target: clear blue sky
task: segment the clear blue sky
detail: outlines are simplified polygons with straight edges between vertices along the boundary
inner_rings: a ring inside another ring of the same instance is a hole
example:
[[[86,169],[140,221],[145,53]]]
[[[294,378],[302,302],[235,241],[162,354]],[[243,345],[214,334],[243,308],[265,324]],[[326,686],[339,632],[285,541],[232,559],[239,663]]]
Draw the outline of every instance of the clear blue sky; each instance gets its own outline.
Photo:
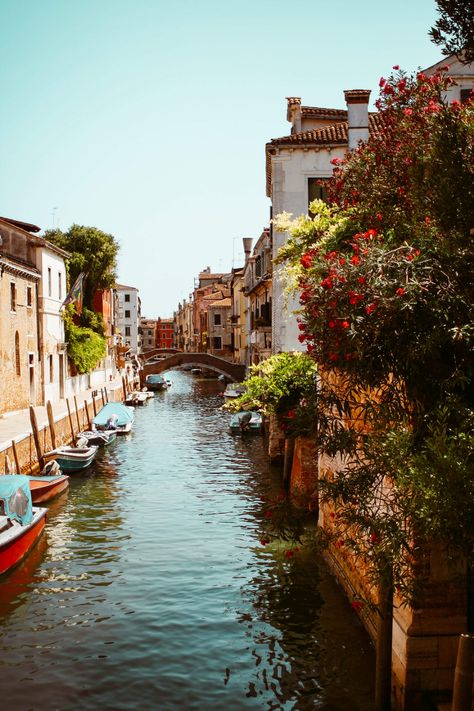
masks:
[[[55,224],[65,230],[73,223],[95,226],[114,235],[120,243],[119,282],[139,288],[143,312],[147,317],[168,316],[192,289],[195,275],[208,264],[213,271],[226,271],[242,262],[241,237],[258,237],[268,221],[269,201],[265,195],[264,145],[270,138],[288,134],[285,96],[301,96],[304,104],[344,108],[343,89],[370,87],[376,100],[379,76],[388,73],[394,63],[408,70],[429,66],[443,57],[426,35],[437,16],[435,0],[358,0],[176,0],[0,0],[0,98],[0,214],[38,224],[45,230]]]

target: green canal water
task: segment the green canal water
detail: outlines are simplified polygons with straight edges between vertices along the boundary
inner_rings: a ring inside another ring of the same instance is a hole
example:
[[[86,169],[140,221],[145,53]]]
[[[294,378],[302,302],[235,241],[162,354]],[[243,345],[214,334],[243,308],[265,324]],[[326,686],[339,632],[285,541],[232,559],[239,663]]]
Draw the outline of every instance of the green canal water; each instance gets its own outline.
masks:
[[[197,379],[188,373],[172,371],[173,386],[137,411],[133,434],[115,440],[87,473],[72,476],[69,492],[50,504],[46,533],[25,562],[0,581],[0,707],[8,711],[125,710],[239,711],[245,709],[326,709],[332,711],[371,711],[374,652],[353,610],[321,561],[311,535],[292,557],[285,557],[286,543],[260,544],[268,535],[267,501],[280,493],[280,472],[269,467],[262,436],[232,436],[227,430],[228,416],[221,411],[223,387],[215,380]]]

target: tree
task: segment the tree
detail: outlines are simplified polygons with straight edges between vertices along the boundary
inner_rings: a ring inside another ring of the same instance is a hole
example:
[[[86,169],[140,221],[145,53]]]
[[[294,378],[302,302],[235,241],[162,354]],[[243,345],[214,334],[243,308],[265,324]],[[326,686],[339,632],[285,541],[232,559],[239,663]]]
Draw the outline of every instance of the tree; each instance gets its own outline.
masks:
[[[474,563],[474,405],[472,378],[474,372],[472,310],[474,301],[472,240],[474,183],[474,103],[445,105],[442,98],[450,80],[442,74],[407,76],[396,67],[396,73],[380,82],[378,129],[365,144],[342,160],[335,159],[336,166],[329,190],[332,206],[316,201],[309,207],[315,218],[283,215],[276,219],[276,229],[291,233],[278,258],[285,266],[289,287],[300,292],[299,337],[318,364],[320,386],[312,398],[315,416],[316,447],[331,473],[319,481],[323,499],[332,506],[332,530],[337,545],[346,546],[363,562],[372,582],[378,586],[382,649],[377,680],[377,708],[386,708],[390,694],[391,617],[393,588],[410,603],[421,590],[420,558],[425,541],[441,544],[450,553],[462,554],[469,563]]]
[[[93,312],[93,299],[95,290],[109,288],[115,284],[116,278],[117,257],[119,249],[119,245],[113,236],[94,227],[90,227],[73,224],[65,233],[60,230],[49,230],[45,232],[45,238],[52,243],[69,252],[71,256],[68,262],[69,281],[71,285],[81,272],[85,272],[87,276],[84,284],[83,301],[85,308]]]
[[[449,55],[456,54],[461,61],[467,64],[474,61],[474,6],[470,0],[436,0],[440,17],[428,33],[436,45],[442,45],[442,54]]]

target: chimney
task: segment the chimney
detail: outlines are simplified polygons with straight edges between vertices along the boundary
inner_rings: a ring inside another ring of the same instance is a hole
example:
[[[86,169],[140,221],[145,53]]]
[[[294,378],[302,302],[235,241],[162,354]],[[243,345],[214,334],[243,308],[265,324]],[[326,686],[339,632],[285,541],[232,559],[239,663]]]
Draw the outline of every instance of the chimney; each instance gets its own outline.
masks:
[[[349,150],[356,150],[360,141],[367,142],[369,135],[369,127],[368,104],[371,90],[346,90],[344,93],[347,106],[348,116],[348,144]]]
[[[291,133],[293,134],[301,132],[302,128],[301,117],[301,97],[287,97],[287,119],[292,125]]]
[[[252,246],[253,238],[247,237],[242,239],[245,256],[245,264],[247,264],[251,251]]]

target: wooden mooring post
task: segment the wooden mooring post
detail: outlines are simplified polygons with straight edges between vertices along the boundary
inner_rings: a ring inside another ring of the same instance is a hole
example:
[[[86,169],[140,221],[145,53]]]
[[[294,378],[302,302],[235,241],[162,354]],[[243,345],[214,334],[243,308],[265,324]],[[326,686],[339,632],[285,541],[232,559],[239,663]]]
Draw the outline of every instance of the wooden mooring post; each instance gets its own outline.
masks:
[[[91,417],[90,419],[88,404],[86,400],[84,400],[84,411],[87,419],[88,429],[89,430],[91,430],[92,426]]]
[[[74,402],[75,406],[76,418],[78,430],[78,432],[80,432],[82,428],[81,427],[79,416],[79,409],[76,395],[74,395]]]
[[[97,408],[95,399],[96,395],[96,391],[93,391],[92,396],[92,402],[94,417],[97,415]]]
[[[36,452],[39,464],[41,469],[45,468],[44,467],[44,460],[40,442],[39,431],[36,414],[32,405],[29,409],[30,415],[30,419]]]
[[[54,420],[51,402],[48,400],[46,408],[47,409],[47,413],[49,425],[51,440],[52,445],[52,449],[56,449],[57,445]]]
[[[455,671],[453,691],[453,697],[451,711],[471,711],[473,698],[474,649],[474,636],[469,634],[461,634],[459,640],[457,657]]]
[[[71,433],[71,437],[73,443],[74,442],[75,436],[75,435],[72,416],[71,409],[69,401],[69,399],[66,399],[67,407],[68,411],[68,415]]]
[[[122,381],[123,397],[124,401],[127,400],[127,390],[125,376],[122,376]]]
[[[19,475],[21,472],[19,459],[18,452],[15,441],[13,439],[12,442],[12,449],[15,462],[16,471]]]

